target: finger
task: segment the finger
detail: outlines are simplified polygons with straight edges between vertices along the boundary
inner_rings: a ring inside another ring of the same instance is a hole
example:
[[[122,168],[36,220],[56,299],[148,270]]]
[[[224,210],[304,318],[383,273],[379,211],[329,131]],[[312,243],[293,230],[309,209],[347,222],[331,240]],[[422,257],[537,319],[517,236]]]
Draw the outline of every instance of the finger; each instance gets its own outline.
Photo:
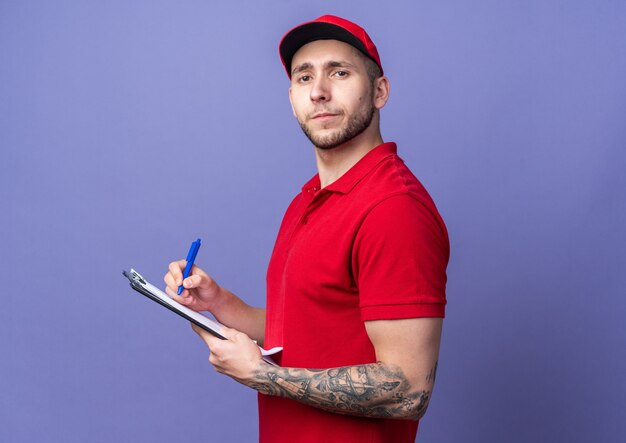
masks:
[[[166,291],[164,292],[172,298],[174,298],[175,292],[173,288],[169,286],[166,286],[165,290]]]
[[[193,330],[202,338],[204,337],[204,335],[205,331],[194,323],[192,322],[190,322],[190,324]]]
[[[169,286],[165,288],[166,294],[175,301],[186,306],[192,306],[195,300],[190,295],[189,291],[183,290],[180,296],[177,293],[177,289],[173,289]]]
[[[224,374],[225,372],[222,366],[223,362],[222,361],[216,354],[212,353],[211,353],[208,358],[209,362],[218,373]]]
[[[169,272],[172,276],[175,286],[179,286],[182,282],[183,278],[183,270],[186,264],[186,260],[179,260],[170,263],[168,267]]]
[[[230,337],[230,340],[236,343],[240,343],[250,341],[252,340],[243,332],[237,331]]]
[[[232,338],[238,331],[232,328],[229,328],[221,324],[220,328],[219,333],[226,338],[226,339],[231,340]]]
[[[238,343],[245,341],[252,341],[245,333],[233,328],[229,328],[222,325],[220,329],[220,333],[230,341]]]
[[[199,268],[194,265],[191,271],[189,277],[185,278],[182,284],[184,288],[191,289],[200,287],[205,288],[209,288],[214,282],[212,278],[207,274]]]
[[[178,288],[179,286],[175,284],[173,277],[168,273],[164,279],[166,283],[165,292],[173,298],[174,295],[179,295],[177,294]],[[188,297],[190,295],[188,291],[183,291],[180,295],[184,297]],[[175,299],[180,302],[181,301],[176,298]]]
[[[174,279],[174,278],[171,273],[172,272],[167,272],[169,273],[166,273],[163,279],[166,285],[170,287],[175,288],[176,286]]]
[[[217,350],[219,351],[222,340],[214,336],[202,328],[193,323],[191,323],[192,328],[200,337],[207,345],[213,354]]]
[[[196,325],[195,323],[191,322],[190,324],[193,330],[207,345],[208,346],[209,344],[207,340],[207,334],[210,335],[202,328]]]
[[[192,289],[197,287],[201,285],[203,280],[202,276],[200,275],[190,275],[190,276],[184,279],[182,283],[183,287],[187,289]]]

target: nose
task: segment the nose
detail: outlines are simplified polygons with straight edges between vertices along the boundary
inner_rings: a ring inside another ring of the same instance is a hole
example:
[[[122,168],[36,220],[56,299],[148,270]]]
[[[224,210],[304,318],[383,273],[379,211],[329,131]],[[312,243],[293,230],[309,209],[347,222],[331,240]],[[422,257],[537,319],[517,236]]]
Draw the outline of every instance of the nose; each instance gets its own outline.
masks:
[[[324,76],[318,76],[313,82],[310,93],[310,97],[313,102],[325,102],[329,101],[331,97],[330,92],[328,81]]]

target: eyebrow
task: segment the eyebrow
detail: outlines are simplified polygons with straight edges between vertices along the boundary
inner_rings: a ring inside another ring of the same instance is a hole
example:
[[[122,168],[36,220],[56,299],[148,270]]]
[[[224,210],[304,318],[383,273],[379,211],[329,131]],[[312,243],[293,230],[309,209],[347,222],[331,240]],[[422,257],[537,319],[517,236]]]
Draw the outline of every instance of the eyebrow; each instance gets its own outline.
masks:
[[[347,61],[335,61],[331,60],[324,64],[324,68],[339,68],[343,67],[356,68],[355,65]],[[292,71],[292,76],[300,72],[314,68],[312,64],[308,62],[306,62],[296,66]]]

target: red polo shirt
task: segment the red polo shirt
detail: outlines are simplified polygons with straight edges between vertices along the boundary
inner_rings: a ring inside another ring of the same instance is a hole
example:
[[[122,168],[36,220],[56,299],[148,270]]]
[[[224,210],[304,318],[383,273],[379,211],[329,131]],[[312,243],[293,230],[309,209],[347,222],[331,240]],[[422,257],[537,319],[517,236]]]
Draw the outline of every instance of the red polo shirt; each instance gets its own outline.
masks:
[[[366,333],[364,322],[370,320],[444,316],[446,271],[449,254],[449,243],[445,225],[428,193],[397,155],[395,143],[385,143],[372,150],[335,182],[320,190],[319,176],[313,177],[289,206],[280,228],[267,273],[267,313],[264,347],[281,346],[285,348],[276,360],[282,367],[327,368],[376,362],[375,351]],[[260,439],[261,443],[346,442],[413,442],[417,431],[417,421],[360,418],[330,413],[287,399],[259,394]]]

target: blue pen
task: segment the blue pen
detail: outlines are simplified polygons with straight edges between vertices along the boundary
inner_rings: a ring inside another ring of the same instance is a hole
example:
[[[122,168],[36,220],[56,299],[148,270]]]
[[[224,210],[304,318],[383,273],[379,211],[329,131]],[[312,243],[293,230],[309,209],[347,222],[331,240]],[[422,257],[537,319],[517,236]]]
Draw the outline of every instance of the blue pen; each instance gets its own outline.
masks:
[[[186,260],[187,263],[183,275],[183,279],[186,279],[189,275],[193,266],[195,260],[201,243],[201,239],[199,237],[196,241],[191,244]],[[177,294],[180,295],[184,289],[182,283],[178,289]]]

